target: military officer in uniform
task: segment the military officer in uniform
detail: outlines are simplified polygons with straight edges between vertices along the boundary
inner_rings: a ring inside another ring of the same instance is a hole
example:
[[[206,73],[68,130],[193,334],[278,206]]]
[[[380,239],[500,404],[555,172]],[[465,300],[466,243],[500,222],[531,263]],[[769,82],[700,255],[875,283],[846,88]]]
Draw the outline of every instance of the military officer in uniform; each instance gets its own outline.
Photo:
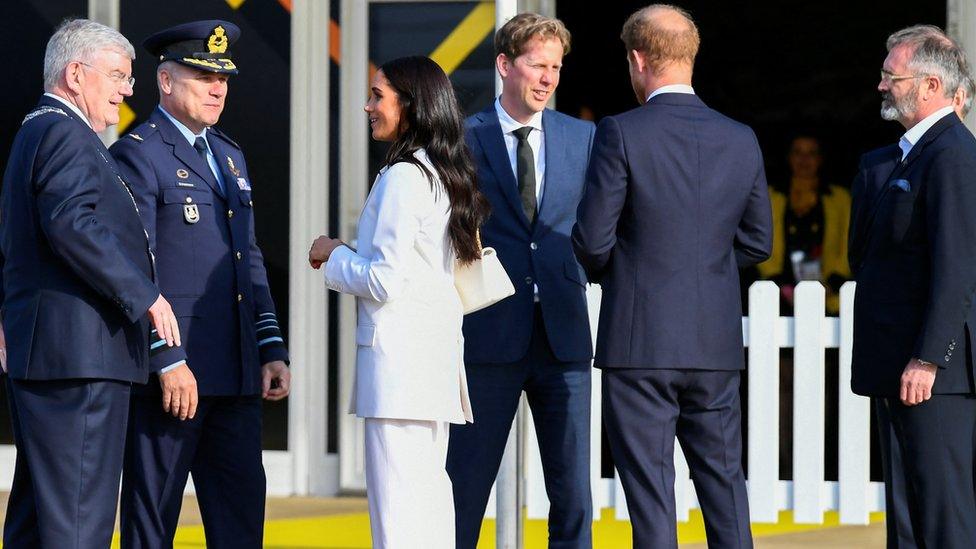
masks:
[[[214,127],[223,109],[230,75],[238,72],[229,49],[241,34],[237,25],[215,20],[189,23],[158,32],[146,39],[143,45],[158,62],[157,81],[161,102],[150,118],[114,144],[111,151],[132,187],[157,256],[160,286],[170,299],[180,324],[188,364],[200,396],[195,416],[183,420],[163,411],[159,383],[152,377],[146,390],[132,397],[120,512],[123,548],[171,548],[188,473],[192,473],[209,547],[242,549],[262,546],[266,480],[261,459],[261,399],[278,400],[288,395],[290,375],[287,365],[288,356],[275,313],[262,256],[255,239],[251,182],[240,146]],[[162,373],[181,366],[157,359],[153,369]]]

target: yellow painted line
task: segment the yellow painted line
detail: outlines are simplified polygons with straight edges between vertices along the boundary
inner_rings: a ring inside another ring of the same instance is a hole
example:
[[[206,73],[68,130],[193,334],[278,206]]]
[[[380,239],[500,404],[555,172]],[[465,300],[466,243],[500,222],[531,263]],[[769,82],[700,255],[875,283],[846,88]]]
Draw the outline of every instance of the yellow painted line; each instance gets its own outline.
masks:
[[[437,62],[447,74],[451,74],[494,29],[495,19],[495,8],[493,2],[480,2],[458,25],[431,54],[430,58]]]
[[[226,0],[226,2],[231,8],[236,10],[237,9],[243,4],[245,0]]]
[[[371,545],[368,514],[355,514],[272,520],[265,523],[264,549],[283,549],[300,547],[308,549],[327,549],[340,547],[351,549],[369,549]],[[621,549],[631,547],[631,527],[629,522],[614,520],[613,509],[602,509],[599,520],[593,523],[593,540],[595,549]],[[755,538],[828,529],[839,527],[839,514],[835,512],[825,512],[823,525],[795,524],[792,520],[792,512],[784,511],[779,513],[779,522],[775,524],[752,524],[752,531]],[[689,521],[676,525],[679,543],[702,543],[706,541],[704,525],[700,511],[692,510]],[[199,549],[206,546],[203,526],[186,526],[178,529],[174,542],[174,549]],[[525,549],[543,549],[547,546],[548,530],[546,520],[525,520]],[[495,520],[484,520],[477,549],[495,549]],[[884,513],[871,513],[871,524],[883,522]],[[118,548],[117,536],[112,548]]]
[[[132,108],[128,106],[128,104],[123,101],[119,106],[119,115],[118,132],[120,136],[124,135],[128,127],[135,121],[136,115]]]

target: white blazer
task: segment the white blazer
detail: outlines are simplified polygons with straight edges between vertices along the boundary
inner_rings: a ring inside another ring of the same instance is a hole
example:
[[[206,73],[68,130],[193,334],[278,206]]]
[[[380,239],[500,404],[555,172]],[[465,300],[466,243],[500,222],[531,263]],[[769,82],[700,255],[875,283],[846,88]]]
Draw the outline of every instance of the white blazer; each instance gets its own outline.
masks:
[[[462,308],[454,283],[455,254],[448,234],[449,199],[425,152],[421,150],[414,154],[434,175],[434,185],[417,166],[403,162],[382,169],[368,197],[358,223],[358,251],[342,245],[332,252],[324,272],[327,288],[357,296],[356,374],[350,411],[360,417],[443,421],[461,423],[473,421],[463,365]]]

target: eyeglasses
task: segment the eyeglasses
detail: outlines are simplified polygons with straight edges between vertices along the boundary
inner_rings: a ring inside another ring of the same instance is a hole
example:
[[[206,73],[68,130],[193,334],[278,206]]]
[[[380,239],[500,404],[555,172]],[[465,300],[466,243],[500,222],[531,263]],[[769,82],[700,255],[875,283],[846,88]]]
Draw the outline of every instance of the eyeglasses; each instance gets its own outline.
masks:
[[[881,80],[884,82],[894,83],[903,80],[921,78],[925,76],[920,74],[918,75],[896,75],[887,71],[883,69],[880,72]]]
[[[135,81],[135,77],[127,77],[122,73],[118,71],[113,71],[113,73],[107,73],[97,68],[90,64],[80,61],[76,61],[80,64],[108,77],[108,78],[120,85],[124,83],[128,85],[130,88],[134,88]]]

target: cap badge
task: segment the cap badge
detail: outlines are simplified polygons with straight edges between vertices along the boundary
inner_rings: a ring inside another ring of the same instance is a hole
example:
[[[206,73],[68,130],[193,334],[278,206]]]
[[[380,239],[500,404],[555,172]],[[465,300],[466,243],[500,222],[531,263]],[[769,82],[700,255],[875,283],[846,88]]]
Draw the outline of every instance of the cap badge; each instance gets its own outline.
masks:
[[[222,26],[218,25],[213,30],[208,39],[207,45],[208,49],[208,53],[214,54],[219,53],[225,53],[228,46],[228,39],[225,33],[225,30]]]

